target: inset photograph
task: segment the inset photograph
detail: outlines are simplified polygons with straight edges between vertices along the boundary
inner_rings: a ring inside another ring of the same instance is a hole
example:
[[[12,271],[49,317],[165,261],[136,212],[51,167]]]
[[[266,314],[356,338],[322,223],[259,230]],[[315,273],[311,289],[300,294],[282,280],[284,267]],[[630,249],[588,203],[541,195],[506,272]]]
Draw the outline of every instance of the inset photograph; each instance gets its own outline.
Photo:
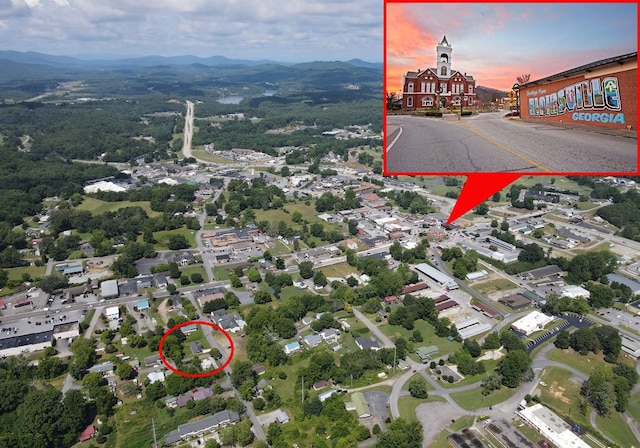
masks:
[[[463,3],[386,3],[385,7],[385,89],[386,97],[384,169],[385,175],[522,172],[555,173],[638,173],[638,143],[637,3],[542,4],[532,3],[495,4]]]

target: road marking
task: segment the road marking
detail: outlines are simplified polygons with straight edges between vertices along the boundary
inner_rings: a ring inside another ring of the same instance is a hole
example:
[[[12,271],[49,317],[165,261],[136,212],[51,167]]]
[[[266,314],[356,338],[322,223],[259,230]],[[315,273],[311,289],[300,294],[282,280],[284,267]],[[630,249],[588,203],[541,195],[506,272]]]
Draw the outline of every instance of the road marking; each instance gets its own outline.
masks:
[[[403,130],[402,126],[399,126],[399,131],[397,135],[394,139],[387,147],[386,152],[388,153],[399,138],[401,135],[403,131]]]
[[[498,142],[483,134],[474,128],[469,126],[469,130],[474,133],[480,137],[504,150],[517,157],[529,163],[543,171],[550,172],[554,171],[522,155],[508,147]]]

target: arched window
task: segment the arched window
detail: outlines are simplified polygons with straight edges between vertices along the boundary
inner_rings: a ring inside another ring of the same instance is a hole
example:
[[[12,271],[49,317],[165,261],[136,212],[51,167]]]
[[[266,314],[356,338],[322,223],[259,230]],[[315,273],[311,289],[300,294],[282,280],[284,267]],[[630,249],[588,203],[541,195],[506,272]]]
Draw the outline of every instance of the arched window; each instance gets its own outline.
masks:
[[[414,84],[412,82],[408,84],[408,92],[411,93],[412,93],[414,88]]]
[[[413,99],[412,97],[408,97],[407,100],[407,107],[413,107]]]
[[[444,65],[442,68],[441,66],[441,76],[447,76],[447,69]]]

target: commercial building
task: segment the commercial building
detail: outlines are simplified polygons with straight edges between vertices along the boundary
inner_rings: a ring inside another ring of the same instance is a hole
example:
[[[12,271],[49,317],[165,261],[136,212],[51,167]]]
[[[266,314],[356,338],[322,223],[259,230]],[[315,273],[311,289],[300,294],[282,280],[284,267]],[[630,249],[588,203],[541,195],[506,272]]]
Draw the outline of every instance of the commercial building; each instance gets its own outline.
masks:
[[[44,332],[8,336],[0,339],[0,357],[5,356],[16,356],[25,353],[41,350],[52,345],[53,330],[43,331]]]
[[[586,299],[590,299],[590,292],[584,288],[574,285],[568,285],[563,287],[561,291],[561,295],[564,296],[569,297],[573,299],[580,297]]]
[[[446,35],[436,47],[437,67],[422,69],[407,72],[403,77],[402,109],[435,109],[447,107],[461,107],[470,107],[474,105],[476,96],[475,81],[472,75],[451,69],[453,47],[447,42]]]
[[[523,84],[519,89],[520,113],[522,118],[545,122],[554,122],[586,125],[588,126],[637,132],[637,52],[634,52],[597,61]]]
[[[520,410],[516,413],[528,424],[556,446],[567,448],[588,448],[591,446],[580,439],[572,430],[571,426],[559,416],[549,409],[538,403],[533,406]]]
[[[454,278],[447,275],[429,265],[425,263],[422,263],[415,266],[415,269],[422,274],[425,275],[435,281],[439,284],[449,289],[457,289],[458,286]]]
[[[106,299],[119,296],[117,280],[106,280],[101,283],[101,293],[103,298]]]
[[[518,332],[528,336],[530,334],[536,331],[543,329],[544,327],[555,319],[553,316],[549,316],[545,314],[538,311],[534,311],[520,319],[516,321],[511,325],[511,329]]]

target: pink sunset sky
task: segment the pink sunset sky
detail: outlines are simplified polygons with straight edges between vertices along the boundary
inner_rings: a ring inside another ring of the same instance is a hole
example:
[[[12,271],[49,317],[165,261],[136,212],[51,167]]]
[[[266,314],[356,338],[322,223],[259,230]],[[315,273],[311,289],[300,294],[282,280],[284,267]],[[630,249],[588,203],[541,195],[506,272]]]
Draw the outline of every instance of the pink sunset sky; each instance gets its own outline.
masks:
[[[386,3],[385,33],[386,55],[385,78],[387,91],[401,92],[403,73],[436,66],[436,46],[445,35],[452,48],[452,69],[475,76],[476,84],[507,91],[521,74],[530,74],[534,80],[602,59],[637,51],[637,22],[638,12],[636,3]]]

